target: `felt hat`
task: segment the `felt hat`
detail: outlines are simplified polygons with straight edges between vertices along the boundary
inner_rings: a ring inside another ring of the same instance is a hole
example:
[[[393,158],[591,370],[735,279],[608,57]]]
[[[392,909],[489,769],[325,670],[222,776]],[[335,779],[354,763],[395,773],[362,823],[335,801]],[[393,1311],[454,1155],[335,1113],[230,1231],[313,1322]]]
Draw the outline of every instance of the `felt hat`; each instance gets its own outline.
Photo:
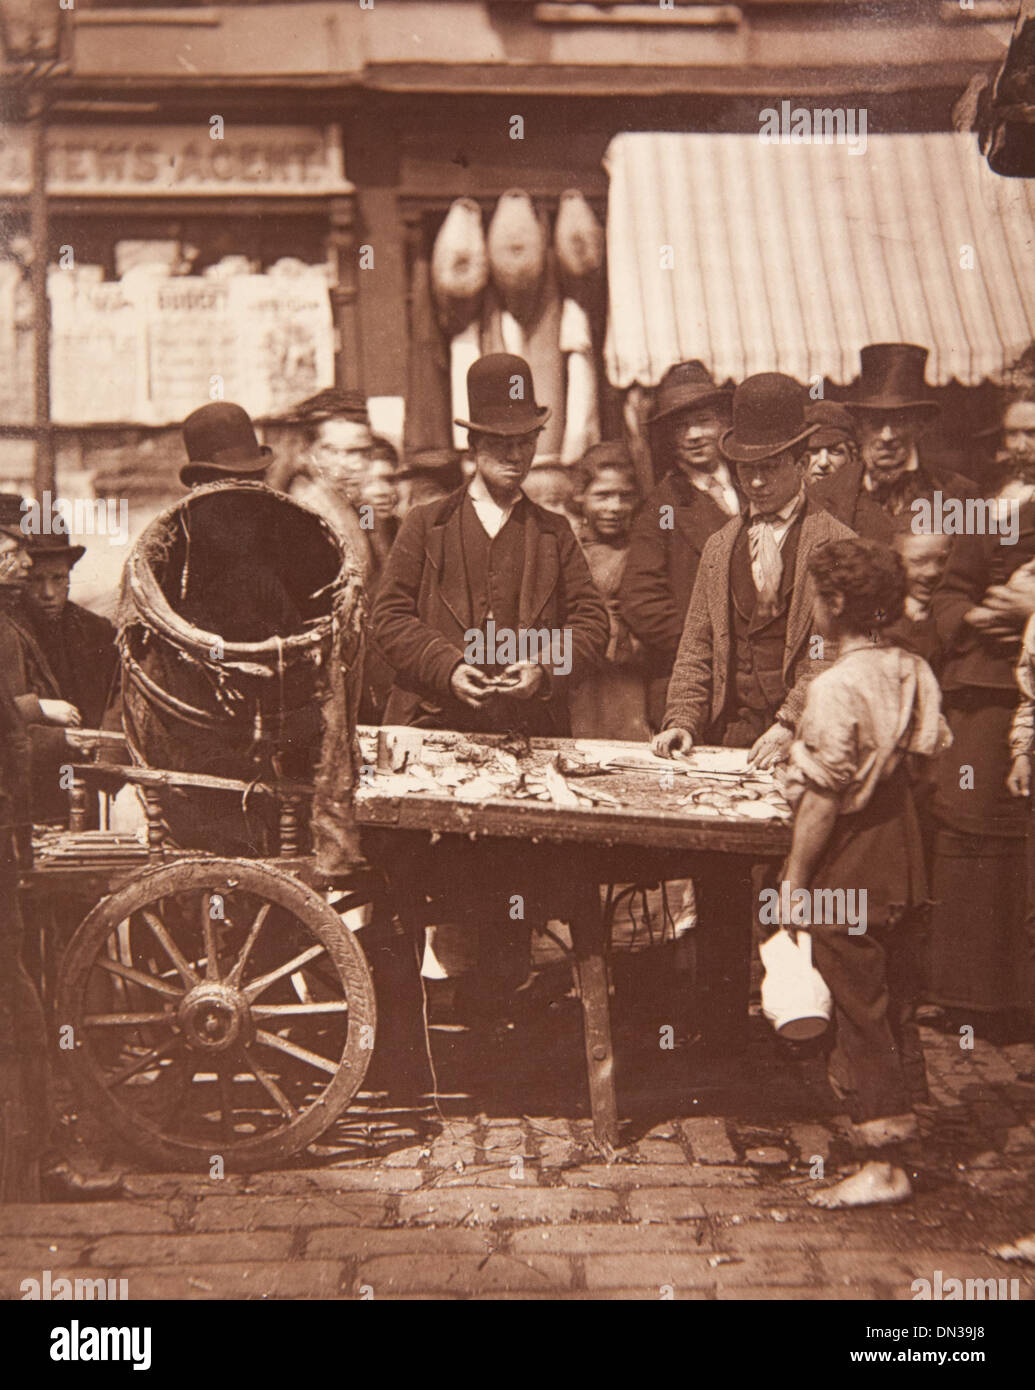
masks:
[[[805,409],[805,421],[810,424],[817,424],[820,428],[809,438],[809,449],[815,449],[847,442],[856,443],[855,423],[851,415],[842,405],[825,401],[815,401],[808,404]]]
[[[680,411],[693,410],[706,406],[723,405],[728,409],[732,393],[729,389],[717,386],[707,369],[701,361],[695,359],[676,364],[668,369],[658,386],[654,404],[654,410],[648,421],[651,425]]]
[[[851,412],[872,411],[917,410],[933,416],[939,413],[940,407],[932,397],[925,383],[924,373],[928,350],[918,345],[901,343],[879,343],[865,346],[860,351],[861,372],[857,399],[844,403]]]
[[[80,544],[73,545],[67,532],[55,532],[47,534],[32,535],[28,536],[28,553],[34,557],[59,556],[67,561],[70,569],[86,552],[86,547]]]
[[[467,374],[468,411],[470,419],[456,418],[455,423],[470,430],[503,436],[510,436],[528,433],[541,427],[550,418],[550,408],[536,405],[530,368],[523,358],[507,353],[494,353],[483,356],[473,363]]]
[[[272,449],[258,444],[251,418],[243,408],[233,403],[218,401],[209,403],[192,412],[184,422],[181,430],[189,461],[180,470],[179,479],[186,487],[204,481],[215,481],[222,477],[254,477],[260,480],[272,457]]]
[[[420,479],[434,480],[453,490],[461,485],[463,478],[460,454],[455,450],[447,448],[431,448],[410,453],[406,455],[404,467],[396,475],[397,480]]]
[[[611,466],[629,468],[635,467],[634,461],[626,443],[620,440],[599,442],[589,447],[575,465],[584,469],[590,469]]]
[[[309,424],[316,424],[332,419],[342,419],[369,426],[369,420],[366,399],[360,390],[345,390],[332,387],[324,389],[300,403],[292,412],[292,420]]]
[[[29,537],[22,527],[22,522],[26,514],[24,500],[20,495],[6,492],[0,494],[0,533],[7,535],[20,541],[24,544],[28,543]]]
[[[567,189],[561,195],[554,231],[554,243],[559,267],[563,274],[573,279],[581,279],[594,274],[602,267],[604,255],[604,231],[584,195],[579,190]]]
[[[796,380],[782,373],[760,373],[748,378],[737,387],[733,395],[733,425],[720,437],[719,446],[722,454],[733,463],[750,463],[760,461],[781,453],[816,433],[821,425],[808,423],[805,417],[806,393]]]

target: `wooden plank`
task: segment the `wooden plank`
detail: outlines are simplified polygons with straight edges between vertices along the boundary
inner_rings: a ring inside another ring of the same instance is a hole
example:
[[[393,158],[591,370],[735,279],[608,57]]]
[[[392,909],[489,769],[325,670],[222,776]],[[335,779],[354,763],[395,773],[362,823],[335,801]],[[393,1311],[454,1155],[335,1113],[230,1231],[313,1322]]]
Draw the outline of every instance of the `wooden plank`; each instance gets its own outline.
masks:
[[[604,930],[599,891],[594,881],[579,885],[570,923],[574,949],[578,989],[582,1006],[585,1054],[595,1138],[606,1159],[610,1162],[619,1143],[619,1133]]]

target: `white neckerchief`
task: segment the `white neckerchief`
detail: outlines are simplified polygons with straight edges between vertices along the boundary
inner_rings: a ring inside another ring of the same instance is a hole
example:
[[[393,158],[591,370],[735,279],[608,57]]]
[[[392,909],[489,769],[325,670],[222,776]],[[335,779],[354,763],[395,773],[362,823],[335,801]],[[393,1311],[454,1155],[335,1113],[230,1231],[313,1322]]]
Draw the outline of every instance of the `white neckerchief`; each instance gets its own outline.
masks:
[[[707,494],[709,490],[709,483],[713,480],[720,485],[726,509],[730,516],[740,515],[740,498],[733,484],[729,471],[725,464],[720,462],[713,473],[709,474],[691,469],[687,474],[692,485]]]
[[[495,538],[505,525],[522,495],[520,492],[504,509],[492,497],[481,475],[475,471],[469,486],[468,493],[477,516],[490,538]]]
[[[750,524],[748,537],[751,560],[752,575],[757,593],[767,603],[775,603],[782,577],[782,546],[805,500],[805,493],[803,485],[794,497],[770,518]],[[754,518],[760,515],[754,504],[749,502],[749,515]]]

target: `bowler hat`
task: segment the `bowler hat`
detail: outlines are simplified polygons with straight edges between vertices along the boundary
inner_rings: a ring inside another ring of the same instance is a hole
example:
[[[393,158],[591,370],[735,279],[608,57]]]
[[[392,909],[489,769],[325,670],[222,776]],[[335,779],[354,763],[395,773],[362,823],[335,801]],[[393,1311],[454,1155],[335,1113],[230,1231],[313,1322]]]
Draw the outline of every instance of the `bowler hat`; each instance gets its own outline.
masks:
[[[20,495],[9,493],[0,493],[0,532],[26,543],[29,539],[27,534],[22,527],[22,521],[26,514],[24,499]]]
[[[183,423],[182,432],[189,462],[180,469],[180,481],[188,487],[197,482],[215,480],[219,477],[262,475],[269,465],[272,451],[268,446],[258,444],[251,419],[243,408],[230,402],[211,402],[192,412]]]
[[[845,404],[850,411],[918,410],[933,416],[940,412],[940,407],[930,394],[923,378],[928,351],[919,345],[900,343],[879,343],[865,346],[860,351],[861,370],[858,398]]]
[[[720,437],[719,446],[724,456],[734,463],[752,463],[779,454],[816,433],[821,426],[808,423],[805,417],[806,393],[796,380],[782,373],[760,373],[748,378],[737,387],[733,395],[733,425]]]
[[[820,428],[809,438],[809,449],[816,449],[856,440],[855,423],[844,406],[823,400],[809,403],[805,410],[805,421],[810,424],[817,424]]]
[[[658,386],[654,404],[654,411],[647,423],[652,424],[681,410],[694,410],[709,405],[723,405],[728,409],[732,393],[729,389],[717,386],[707,369],[701,361],[695,359],[676,364],[668,369]]]
[[[468,411],[472,419],[456,418],[455,423],[470,430],[504,436],[526,434],[543,426],[550,417],[550,408],[536,405],[531,370],[524,358],[506,353],[486,354],[473,363],[467,374]]]
[[[57,555],[66,560],[71,569],[86,552],[86,547],[80,544],[72,545],[68,534],[64,531],[53,531],[46,534],[33,534],[28,537],[28,551],[31,556],[38,557]]]

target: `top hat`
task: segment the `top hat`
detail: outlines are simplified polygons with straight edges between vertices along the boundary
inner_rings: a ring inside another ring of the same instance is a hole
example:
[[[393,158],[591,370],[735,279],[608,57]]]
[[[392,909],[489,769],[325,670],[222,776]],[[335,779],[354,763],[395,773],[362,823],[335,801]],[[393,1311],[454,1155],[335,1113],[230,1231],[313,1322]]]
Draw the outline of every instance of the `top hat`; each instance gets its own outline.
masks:
[[[783,373],[754,374],[738,386],[733,395],[733,425],[720,437],[719,446],[724,456],[733,463],[752,463],[774,456],[815,434],[822,426],[807,421],[805,414],[806,393],[796,380]]]
[[[529,433],[545,425],[551,414],[550,408],[536,405],[531,370],[523,358],[507,353],[491,353],[480,358],[472,364],[467,375],[468,410],[471,420],[456,418],[455,423],[468,429],[501,436],[511,436]]]
[[[185,487],[206,480],[216,480],[212,475],[239,476],[261,475],[269,465],[272,451],[267,445],[259,446],[251,419],[243,408],[230,402],[211,402],[192,412],[183,423],[182,432],[189,462],[181,468],[179,476]]]
[[[820,428],[809,438],[809,449],[815,449],[831,446],[846,442],[856,443],[855,423],[845,407],[835,403],[822,400],[809,403],[805,409],[805,421],[810,424],[817,424]]]
[[[728,408],[732,392],[728,389],[717,386],[707,369],[701,361],[695,359],[676,364],[668,369],[658,386],[654,404],[655,408],[647,423],[652,424],[681,410],[693,410],[709,405],[722,404]]]
[[[845,403],[850,411],[876,410],[883,411],[913,409],[932,415],[939,413],[940,407],[932,398],[925,383],[924,372],[928,351],[921,346],[901,343],[880,343],[864,346],[860,353],[861,370],[858,399]]]
[[[28,536],[28,553],[34,557],[59,556],[66,561],[71,569],[86,552],[86,547],[80,544],[72,545],[69,535],[64,531],[54,531],[48,534],[32,535]]]
[[[27,532],[23,530],[22,523],[26,514],[24,500],[20,495],[6,492],[0,494],[0,532],[27,544],[29,538]]]

